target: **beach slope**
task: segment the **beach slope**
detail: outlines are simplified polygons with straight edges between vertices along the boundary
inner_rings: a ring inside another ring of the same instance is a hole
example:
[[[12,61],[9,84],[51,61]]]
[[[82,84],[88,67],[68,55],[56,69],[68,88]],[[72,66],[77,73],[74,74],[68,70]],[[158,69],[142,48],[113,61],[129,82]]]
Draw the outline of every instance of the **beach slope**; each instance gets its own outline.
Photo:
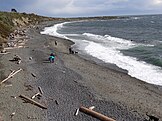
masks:
[[[158,117],[162,121],[162,92],[158,86],[151,85],[131,77],[125,73],[111,69],[107,66],[99,65],[92,61],[90,61],[80,57],[79,54],[69,54],[69,47],[74,43],[68,40],[41,34],[40,33],[44,27],[53,25],[56,22],[44,22],[34,27],[27,29],[26,35],[30,38],[25,44],[23,48],[19,48],[8,50],[9,54],[1,56],[1,62],[3,67],[1,70],[1,78],[5,78],[10,73],[10,69],[15,69],[22,68],[23,70],[12,78],[3,84],[0,89],[1,92],[0,97],[0,120],[10,120],[11,117],[16,121],[24,121],[28,120],[43,121],[49,120],[50,121],[58,120],[59,121],[63,120],[70,121],[97,121],[99,120],[80,112],[77,116],[74,116],[75,110],[81,106],[90,107],[95,106],[94,110],[119,121],[143,121],[148,118],[145,113]],[[47,107],[47,109],[43,109],[30,103],[23,103],[23,100],[18,97],[22,94],[31,97],[39,91],[37,87],[41,87],[43,93],[40,99],[34,99]],[[22,61],[19,65],[9,60],[16,54],[22,58]],[[49,63],[48,58],[51,52],[56,53],[56,58],[54,63]],[[13,117],[10,116],[14,111],[15,113]],[[57,46],[55,43],[57,40]],[[10,84],[11,86],[6,86]]]

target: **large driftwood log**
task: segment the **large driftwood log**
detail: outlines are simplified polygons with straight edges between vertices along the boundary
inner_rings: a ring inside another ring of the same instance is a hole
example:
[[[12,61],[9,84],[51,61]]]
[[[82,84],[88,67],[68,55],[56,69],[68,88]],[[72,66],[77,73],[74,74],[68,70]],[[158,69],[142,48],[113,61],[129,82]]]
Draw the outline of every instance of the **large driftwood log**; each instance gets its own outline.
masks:
[[[47,109],[47,107],[43,105],[38,102],[37,102],[34,100],[24,95],[22,95],[18,96],[24,99],[37,106],[43,109]]]
[[[80,111],[87,114],[92,116],[102,121],[117,121],[104,115],[92,110],[82,106],[79,108],[79,112]]]
[[[16,74],[22,70],[21,68],[16,71],[11,72],[8,77],[1,81],[0,84],[4,83],[5,82],[9,79],[11,78]]]

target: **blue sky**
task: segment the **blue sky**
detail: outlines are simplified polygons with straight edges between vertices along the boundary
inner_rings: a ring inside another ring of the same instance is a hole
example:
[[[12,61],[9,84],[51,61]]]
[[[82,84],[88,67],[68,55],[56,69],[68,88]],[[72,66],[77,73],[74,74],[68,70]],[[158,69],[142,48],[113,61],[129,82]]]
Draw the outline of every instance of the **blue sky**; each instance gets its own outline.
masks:
[[[0,11],[10,11],[12,7],[13,8],[20,12],[33,13],[35,13],[39,15],[55,17],[73,17],[92,16],[100,16],[119,15],[134,15],[153,14],[162,14],[162,0],[23,0],[0,0]]]

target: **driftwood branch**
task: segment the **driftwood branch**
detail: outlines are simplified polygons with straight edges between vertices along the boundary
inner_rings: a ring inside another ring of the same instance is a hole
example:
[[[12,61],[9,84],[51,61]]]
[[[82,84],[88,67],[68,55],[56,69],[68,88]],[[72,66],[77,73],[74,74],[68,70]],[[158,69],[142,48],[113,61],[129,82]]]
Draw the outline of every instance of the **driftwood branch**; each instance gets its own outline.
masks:
[[[22,95],[18,96],[24,99],[37,106],[43,109],[47,109],[47,107],[43,105],[38,102],[37,102],[34,100],[24,95]]]
[[[41,97],[40,93],[37,93],[35,94],[30,98],[33,99],[37,96],[40,95]]]
[[[41,94],[43,94],[42,88],[39,86],[38,85],[38,89]]]
[[[94,106],[89,107],[90,110],[92,110],[96,107]]]
[[[79,108],[79,112],[80,111],[87,114],[92,116],[102,121],[117,121],[104,115],[92,110],[82,106]]]
[[[15,70],[13,70],[9,75],[9,76],[13,76],[11,75],[14,74]]]
[[[0,84],[4,83],[5,82],[9,79],[11,78],[16,74],[22,70],[21,68],[16,71],[12,71],[7,78],[6,78],[0,82]]]
[[[36,77],[36,74],[32,73],[30,74],[34,77]]]
[[[75,114],[73,115],[77,116],[79,112],[79,108],[77,108]]]

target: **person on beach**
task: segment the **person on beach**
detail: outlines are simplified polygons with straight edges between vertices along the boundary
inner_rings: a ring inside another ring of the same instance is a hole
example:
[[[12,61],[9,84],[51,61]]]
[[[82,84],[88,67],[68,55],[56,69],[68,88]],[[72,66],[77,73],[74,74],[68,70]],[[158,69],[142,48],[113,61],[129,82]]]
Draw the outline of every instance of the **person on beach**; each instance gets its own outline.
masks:
[[[69,54],[77,54],[78,52],[71,49],[73,48],[69,47]]]
[[[55,41],[55,45],[57,46],[57,41]]]
[[[51,52],[49,59],[50,63],[54,63],[55,57],[56,56],[52,53]]]
[[[69,54],[74,54],[74,52],[70,46],[69,49]]]

